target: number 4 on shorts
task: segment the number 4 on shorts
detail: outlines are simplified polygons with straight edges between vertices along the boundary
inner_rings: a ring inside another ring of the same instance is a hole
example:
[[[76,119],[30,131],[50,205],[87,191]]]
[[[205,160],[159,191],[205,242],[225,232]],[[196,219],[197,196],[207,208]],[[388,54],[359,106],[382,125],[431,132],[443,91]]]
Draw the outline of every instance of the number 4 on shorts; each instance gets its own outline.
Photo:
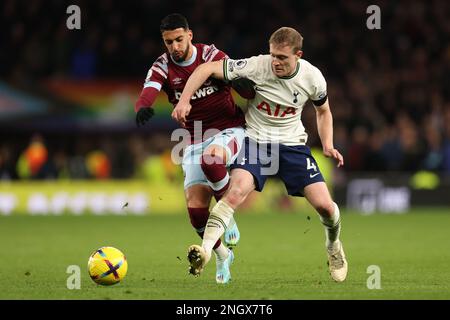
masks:
[[[311,162],[311,159],[309,158],[307,158],[307,170],[313,169],[316,173],[317,169],[317,168],[315,164]]]

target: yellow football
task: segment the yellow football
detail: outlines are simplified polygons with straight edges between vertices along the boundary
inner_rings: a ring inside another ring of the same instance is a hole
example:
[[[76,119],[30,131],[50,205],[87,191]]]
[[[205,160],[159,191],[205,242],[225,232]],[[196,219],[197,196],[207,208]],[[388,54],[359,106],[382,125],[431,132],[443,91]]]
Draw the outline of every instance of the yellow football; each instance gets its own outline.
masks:
[[[88,263],[88,271],[92,280],[98,284],[103,285],[112,285],[121,281],[127,275],[128,264],[125,255],[119,250],[113,247],[107,246],[98,249],[91,254]]]

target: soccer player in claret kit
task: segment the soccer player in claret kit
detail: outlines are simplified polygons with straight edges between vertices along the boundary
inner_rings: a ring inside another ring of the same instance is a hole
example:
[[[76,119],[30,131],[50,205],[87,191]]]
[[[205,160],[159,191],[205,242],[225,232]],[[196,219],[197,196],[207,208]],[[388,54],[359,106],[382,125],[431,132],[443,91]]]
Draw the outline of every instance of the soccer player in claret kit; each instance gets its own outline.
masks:
[[[213,194],[218,201],[229,186],[229,174],[226,168],[235,160],[242,145],[245,136],[243,126],[245,121],[243,112],[235,103],[231,94],[231,83],[216,79],[209,79],[204,82],[192,99],[193,110],[182,124],[190,133],[190,144],[184,150],[182,165],[185,177],[184,185],[187,208],[191,223],[198,234],[202,237],[209,215],[209,207]],[[190,75],[198,66],[206,62],[223,60],[228,57],[225,53],[217,49],[214,45],[192,44],[193,33],[189,28],[186,18],[179,14],[174,13],[167,16],[162,20],[160,29],[167,52],[161,55],[152,65],[148,72],[141,95],[135,105],[137,126],[145,124],[154,114],[152,106],[161,89],[166,93],[170,102],[175,106]],[[231,279],[230,266],[234,258],[233,251],[225,246],[221,241],[219,236],[212,248],[216,255],[216,283],[227,283]],[[235,222],[231,221],[224,235],[224,241],[229,246],[235,246],[241,236]],[[201,122],[201,132],[194,132],[194,122]],[[214,128],[217,134],[210,137],[205,132]]]
[[[268,175],[263,172],[270,162],[278,161],[278,168],[274,173],[283,180],[289,195],[294,196],[304,196],[316,210],[325,229],[329,271],[333,280],[340,282],[346,279],[348,267],[342,244],[339,239],[340,229],[340,215],[338,206],[332,199],[316,162],[306,144],[307,135],[301,120],[301,113],[306,102],[311,99],[315,106],[318,131],[321,141],[324,155],[336,159],[338,168],[344,164],[343,156],[333,147],[333,122],[327,95],[326,82],[320,70],[307,61],[301,58],[303,38],[295,29],[283,27],[273,33],[269,41],[271,55],[261,55],[239,60],[227,59],[202,65],[192,74],[172,115],[174,119],[182,121],[191,108],[188,100],[203,81],[211,76],[220,79],[231,80],[241,78],[246,78],[253,81],[256,94],[254,99],[250,100],[246,118],[246,136],[245,143],[236,161],[231,167],[231,184],[223,197],[211,211],[201,246],[193,245],[188,249],[191,267],[199,275],[210,258],[212,245],[223,233],[237,208],[252,190],[262,191],[263,187]],[[259,149],[265,149],[268,153],[252,152]],[[262,154],[268,156],[263,159]]]

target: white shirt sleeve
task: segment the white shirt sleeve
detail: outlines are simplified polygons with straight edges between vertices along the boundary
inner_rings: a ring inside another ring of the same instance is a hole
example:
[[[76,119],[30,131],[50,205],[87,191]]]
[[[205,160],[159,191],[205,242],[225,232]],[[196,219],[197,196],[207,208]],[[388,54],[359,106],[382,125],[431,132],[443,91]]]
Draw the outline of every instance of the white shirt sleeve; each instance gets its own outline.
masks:
[[[312,74],[311,82],[312,86],[312,92],[309,98],[313,101],[319,101],[323,99],[327,96],[327,84],[325,79],[323,75],[319,69],[315,67],[314,66],[314,71]]]
[[[232,59],[225,59],[224,64],[224,75],[225,79],[230,80],[234,80],[240,78],[246,78],[255,81],[258,76],[261,72],[258,68],[258,64],[259,56],[249,58],[236,60]]]

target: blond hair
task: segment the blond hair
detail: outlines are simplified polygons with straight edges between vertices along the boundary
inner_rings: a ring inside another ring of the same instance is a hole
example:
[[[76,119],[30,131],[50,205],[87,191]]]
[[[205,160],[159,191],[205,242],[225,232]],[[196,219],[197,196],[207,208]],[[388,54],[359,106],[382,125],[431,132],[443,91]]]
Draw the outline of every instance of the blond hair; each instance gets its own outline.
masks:
[[[292,28],[288,27],[281,27],[272,34],[269,40],[269,44],[272,44],[276,46],[289,46],[293,48],[293,53],[296,53],[297,51],[302,49],[303,42],[303,38],[300,33],[296,30]]]

